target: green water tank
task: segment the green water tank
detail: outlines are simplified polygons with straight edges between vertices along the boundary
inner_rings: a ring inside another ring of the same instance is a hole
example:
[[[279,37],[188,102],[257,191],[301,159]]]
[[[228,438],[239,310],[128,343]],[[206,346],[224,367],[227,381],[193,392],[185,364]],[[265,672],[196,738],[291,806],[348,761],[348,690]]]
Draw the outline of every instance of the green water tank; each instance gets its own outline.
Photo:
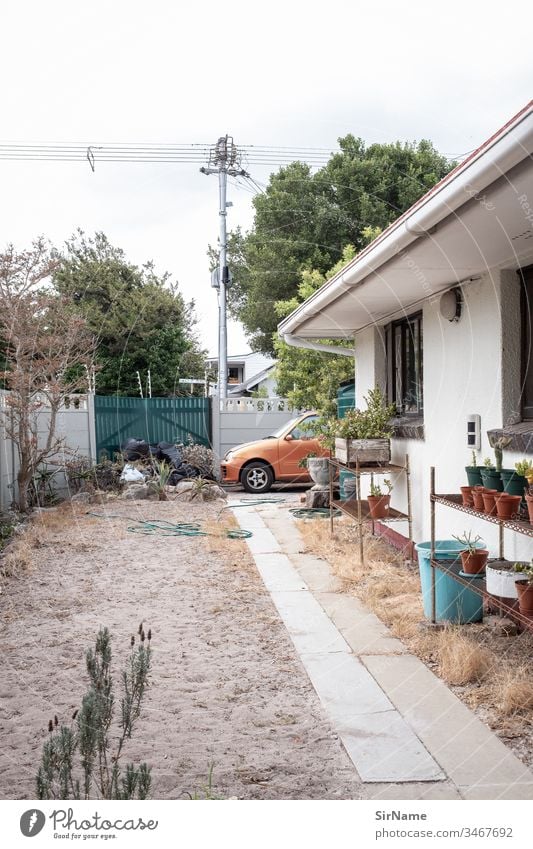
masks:
[[[343,418],[345,415],[347,410],[355,408],[355,384],[354,380],[347,380],[340,384],[337,395],[338,418]]]

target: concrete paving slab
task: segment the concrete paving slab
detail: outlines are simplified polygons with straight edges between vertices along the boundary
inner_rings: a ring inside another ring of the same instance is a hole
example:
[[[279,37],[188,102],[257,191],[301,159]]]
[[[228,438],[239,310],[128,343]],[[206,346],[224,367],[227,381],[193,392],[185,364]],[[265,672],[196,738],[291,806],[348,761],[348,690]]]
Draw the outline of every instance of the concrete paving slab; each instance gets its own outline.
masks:
[[[240,509],[233,512],[237,517],[241,526],[251,530],[258,529],[267,529],[267,526],[261,516],[252,508],[248,508],[244,509]]]
[[[366,656],[361,659],[393,703],[398,709],[451,779],[461,790],[462,796],[478,787],[477,792],[483,793],[482,787],[518,788],[525,787],[531,795],[524,798],[533,798],[533,774],[503,743],[490,729],[486,726],[417,658],[411,655],[393,657],[377,656]],[[471,798],[497,798],[489,795]]]
[[[361,603],[359,599],[349,595],[329,592],[316,592],[316,598],[350,645],[355,654],[383,654],[406,653],[407,649],[403,643],[390,635],[390,631],[384,623]]]
[[[254,555],[259,554],[264,554],[274,552],[281,552],[280,545],[270,530],[266,528],[253,529],[253,536],[246,541],[250,550]],[[246,524],[245,517],[240,517],[239,522],[240,526],[246,529]]]
[[[439,781],[441,782],[413,783],[390,783],[384,784],[378,783],[365,785],[365,791],[367,799],[384,800],[457,800],[462,798],[456,787],[450,781]]]
[[[491,784],[477,785],[473,787],[459,788],[463,799],[470,800],[533,800],[533,785],[530,783],[516,783],[511,785]]]
[[[342,581],[331,573],[329,566],[326,562],[317,558],[312,555],[291,553],[291,560],[302,577],[306,582],[309,587],[314,593],[325,592],[329,592],[333,593],[338,592],[342,589]]]
[[[369,714],[352,717],[348,726],[338,725],[336,729],[363,782],[404,782],[433,781],[445,779],[444,773],[412,730],[395,710],[382,713]]]
[[[393,705],[368,671],[354,655],[341,652],[339,653],[320,653],[302,656],[302,661],[313,685],[329,715],[337,721],[347,722],[352,716],[394,710]]]
[[[301,655],[319,652],[349,652],[350,648],[313,596],[308,592],[293,592],[277,591],[270,594],[297,650]]]
[[[280,591],[308,591],[307,585],[294,567],[286,554],[279,553],[255,554],[255,561],[262,579],[269,592]]]

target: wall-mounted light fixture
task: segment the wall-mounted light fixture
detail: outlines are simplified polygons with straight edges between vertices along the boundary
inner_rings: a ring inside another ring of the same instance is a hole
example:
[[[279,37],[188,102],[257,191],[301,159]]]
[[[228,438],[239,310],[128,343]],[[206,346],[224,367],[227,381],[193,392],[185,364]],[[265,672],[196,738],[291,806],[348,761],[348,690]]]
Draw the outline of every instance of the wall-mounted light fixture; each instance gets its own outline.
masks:
[[[439,311],[442,318],[452,322],[458,322],[461,316],[463,300],[461,289],[457,287],[446,292],[441,296],[439,304]]]

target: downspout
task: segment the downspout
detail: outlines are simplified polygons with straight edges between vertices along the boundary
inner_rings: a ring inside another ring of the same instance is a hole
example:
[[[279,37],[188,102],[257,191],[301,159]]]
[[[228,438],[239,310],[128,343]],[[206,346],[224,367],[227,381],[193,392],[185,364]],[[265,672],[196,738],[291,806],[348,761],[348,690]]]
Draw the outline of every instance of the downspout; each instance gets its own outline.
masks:
[[[294,347],[330,353],[355,358],[355,349],[346,348],[315,342],[301,338],[292,334],[286,332],[281,334],[282,339],[289,345]]]

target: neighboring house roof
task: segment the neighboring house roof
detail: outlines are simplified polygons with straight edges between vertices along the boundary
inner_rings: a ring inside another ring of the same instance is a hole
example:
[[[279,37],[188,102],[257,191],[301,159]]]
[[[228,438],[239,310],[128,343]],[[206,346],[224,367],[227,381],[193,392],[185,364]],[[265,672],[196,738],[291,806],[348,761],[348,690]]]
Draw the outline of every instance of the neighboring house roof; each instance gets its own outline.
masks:
[[[393,318],[429,298],[496,267],[519,268],[533,261],[533,100],[406,211],[365,249],[278,325],[280,334],[306,339],[349,338],[364,327]]]
[[[247,380],[237,385],[231,385],[228,389],[228,395],[233,395],[251,390],[264,380],[268,378],[276,363],[272,363],[272,364]]]

